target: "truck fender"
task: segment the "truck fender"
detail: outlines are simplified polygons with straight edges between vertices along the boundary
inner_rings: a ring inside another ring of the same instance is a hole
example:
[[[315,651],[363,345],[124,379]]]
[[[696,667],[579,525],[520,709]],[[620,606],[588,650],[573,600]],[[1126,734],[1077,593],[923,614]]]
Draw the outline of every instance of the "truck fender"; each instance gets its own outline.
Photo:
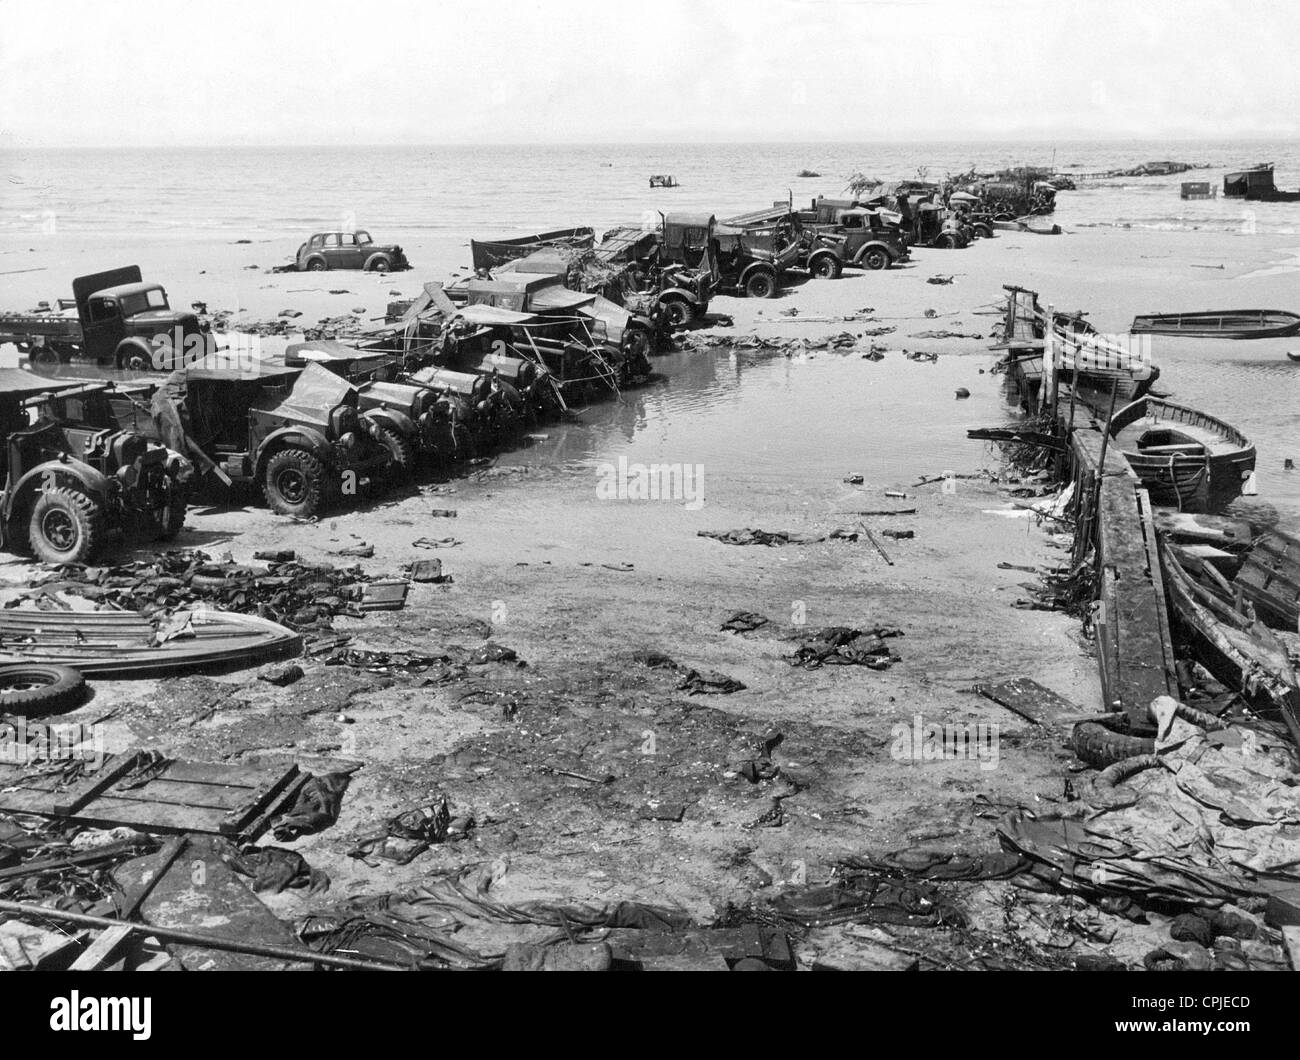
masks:
[[[694,306],[699,302],[694,292],[686,288],[673,286],[666,288],[658,294],[658,301],[661,303],[677,298],[686,301]]]
[[[361,418],[369,420],[379,425],[387,427],[403,437],[415,437],[418,432],[417,426],[410,416],[395,410],[384,408],[375,408],[361,412]]]
[[[767,262],[755,262],[745,268],[740,277],[738,286],[742,288],[746,285],[750,277],[760,272],[764,272],[771,275],[775,278],[777,274],[773,265]]]
[[[86,493],[100,504],[106,503],[109,489],[109,479],[91,466],[75,459],[63,461],[51,460],[41,464],[25,473],[9,492],[5,500],[3,515],[6,523],[23,513],[34,494],[49,488],[74,488]]]
[[[859,261],[869,253],[872,249],[879,249],[884,251],[893,259],[896,253],[895,249],[885,242],[878,240],[871,240],[863,244],[859,249],[855,257],[855,261]]]
[[[305,449],[327,464],[332,463],[332,455],[330,443],[323,433],[310,427],[295,426],[279,428],[268,435],[258,448],[253,462],[255,479],[259,479],[263,476],[267,462],[274,453],[284,448],[292,446]]]

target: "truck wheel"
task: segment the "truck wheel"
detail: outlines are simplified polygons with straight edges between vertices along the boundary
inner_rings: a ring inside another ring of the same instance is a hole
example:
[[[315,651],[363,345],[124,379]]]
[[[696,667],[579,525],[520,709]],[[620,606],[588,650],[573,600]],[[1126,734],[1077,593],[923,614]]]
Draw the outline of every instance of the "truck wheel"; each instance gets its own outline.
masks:
[[[57,351],[47,345],[37,348],[31,349],[27,357],[29,366],[35,369],[51,369],[57,367],[62,363],[62,359]]]
[[[947,249],[957,249],[960,244],[957,236],[952,233],[943,233],[936,239],[934,244],[936,248]]]
[[[745,285],[745,292],[748,297],[755,298],[772,298],[776,296],[777,286],[775,278],[770,272],[757,272],[750,276]]]
[[[376,257],[367,264],[367,270],[379,273],[385,273],[389,271],[391,267],[391,263],[386,257]]]
[[[688,327],[693,321],[695,317],[694,307],[688,302],[680,298],[675,298],[664,303],[665,318],[670,329],[680,329]]]
[[[876,271],[888,268],[891,262],[890,256],[883,248],[876,247],[868,250],[861,258],[861,266],[868,270]]]
[[[72,667],[48,664],[28,664],[24,663],[0,667],[0,713],[32,717],[56,713],[72,709],[81,704],[85,694],[85,682],[81,673]]]
[[[116,361],[118,369],[133,371],[146,371],[153,367],[153,357],[138,346],[132,345],[118,351]]]
[[[157,539],[166,541],[174,538],[183,528],[188,506],[185,496],[178,490],[172,490],[164,505],[150,513]]]
[[[56,488],[42,492],[33,504],[29,527],[29,538],[32,549],[40,560],[49,563],[73,563],[85,561],[91,557],[99,544],[100,532],[100,513],[93,499],[78,491],[64,488]]]
[[[814,258],[810,264],[810,271],[812,275],[819,278],[836,279],[842,275],[842,264],[831,254],[824,254]]]
[[[326,472],[323,464],[309,452],[295,448],[288,448],[275,453],[267,462],[265,474],[264,491],[269,506],[279,514],[309,518],[320,509],[325,492]]]
[[[389,454],[390,459],[386,471],[387,477],[393,481],[406,480],[413,472],[415,461],[414,450],[409,440],[390,428],[386,427],[377,427],[376,440]]]
[[[978,223],[973,226],[975,236],[979,238],[993,238],[993,229],[988,225],[984,223]]]
[[[629,362],[642,362],[653,352],[653,342],[650,333],[644,329],[639,327],[629,330],[625,339],[625,350]]]
[[[329,268],[327,262],[322,259],[314,259],[308,262],[307,267],[307,271],[325,271]]]

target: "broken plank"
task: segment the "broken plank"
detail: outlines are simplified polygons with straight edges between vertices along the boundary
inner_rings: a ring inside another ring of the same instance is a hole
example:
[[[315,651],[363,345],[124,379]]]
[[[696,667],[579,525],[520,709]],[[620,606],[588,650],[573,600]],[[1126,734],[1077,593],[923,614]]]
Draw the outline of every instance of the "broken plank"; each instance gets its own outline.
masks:
[[[998,684],[976,684],[973,690],[1036,725],[1049,726],[1058,722],[1064,717],[1079,714],[1079,707],[1032,679],[1024,677],[1018,677]]]

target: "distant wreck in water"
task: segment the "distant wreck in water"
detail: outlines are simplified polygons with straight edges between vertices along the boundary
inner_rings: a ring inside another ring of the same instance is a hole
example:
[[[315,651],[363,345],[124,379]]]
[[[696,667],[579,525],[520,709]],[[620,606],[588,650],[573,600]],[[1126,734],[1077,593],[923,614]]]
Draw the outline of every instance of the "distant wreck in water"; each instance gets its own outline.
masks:
[[[648,185],[652,188],[672,188],[680,186],[676,178],[670,174],[659,174],[650,176]]]

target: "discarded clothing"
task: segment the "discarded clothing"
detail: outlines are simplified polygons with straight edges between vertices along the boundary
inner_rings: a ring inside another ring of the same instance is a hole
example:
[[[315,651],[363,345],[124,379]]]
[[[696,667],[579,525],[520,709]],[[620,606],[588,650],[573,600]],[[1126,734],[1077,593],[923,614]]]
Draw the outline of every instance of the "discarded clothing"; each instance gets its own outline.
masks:
[[[326,890],[330,884],[329,875],[311,866],[299,852],[277,847],[264,847],[238,852],[227,859],[232,869],[251,878],[254,892],[270,891],[277,894],[287,889],[304,889],[313,894]]]
[[[436,804],[415,809],[393,817],[378,829],[360,838],[348,854],[374,866],[376,859],[391,861],[399,865],[407,864],[434,844],[446,840],[452,821],[449,804],[446,796],[442,796]]]
[[[765,616],[753,612],[739,611],[734,613],[722,624],[721,629],[725,631],[740,632],[750,632],[768,624],[769,620]]]
[[[689,670],[676,688],[680,691],[687,691],[690,695],[703,694],[730,694],[747,688],[743,683],[720,673]]]
[[[299,792],[294,804],[288,811],[271,822],[271,828],[276,839],[282,842],[290,841],[302,835],[315,833],[331,826],[337,821],[343,797],[351,778],[349,773],[338,772],[312,776]]]
[[[860,665],[879,670],[887,669],[902,658],[885,644],[885,639],[901,636],[902,632],[896,629],[880,628],[864,631],[846,627],[829,627],[805,633],[794,633],[803,639],[791,659],[791,664],[814,670],[823,665]]]

